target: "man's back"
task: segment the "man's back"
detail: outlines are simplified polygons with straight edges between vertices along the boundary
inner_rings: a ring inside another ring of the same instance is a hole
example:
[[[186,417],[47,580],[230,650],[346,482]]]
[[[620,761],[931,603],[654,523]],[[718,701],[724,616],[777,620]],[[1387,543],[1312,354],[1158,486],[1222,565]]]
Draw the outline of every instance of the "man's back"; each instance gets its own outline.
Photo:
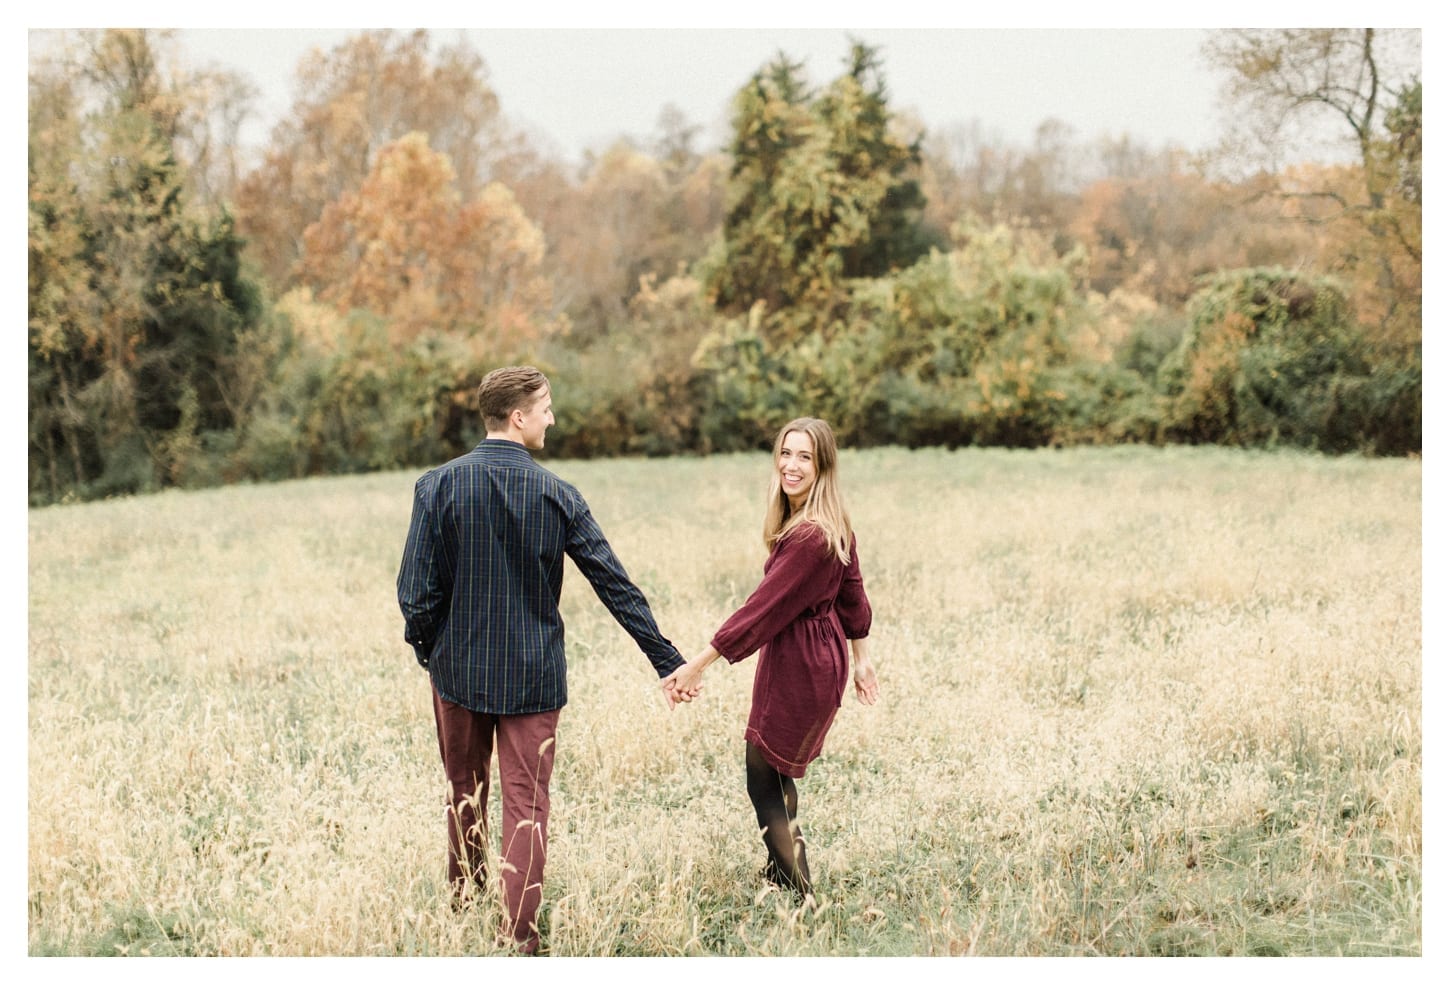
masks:
[[[642,595],[629,580],[575,487],[538,465],[523,446],[507,440],[484,440],[476,449],[422,476],[415,486],[414,513],[398,581],[399,599],[406,622],[405,633],[445,699],[483,713],[526,714],[560,708],[567,702],[564,625],[559,610],[565,553],[572,558],[610,610],[664,674],[680,658],[672,646],[661,637]]]

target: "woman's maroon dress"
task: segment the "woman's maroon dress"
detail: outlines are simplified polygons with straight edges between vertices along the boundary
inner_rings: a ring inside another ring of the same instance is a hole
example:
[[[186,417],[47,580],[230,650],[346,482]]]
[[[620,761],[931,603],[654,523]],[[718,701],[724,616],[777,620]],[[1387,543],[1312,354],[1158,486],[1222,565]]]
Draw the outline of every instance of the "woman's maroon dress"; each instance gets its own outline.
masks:
[[[779,772],[794,778],[804,777],[806,766],[820,755],[826,734],[840,706],[851,670],[847,641],[868,636],[872,612],[863,586],[854,537],[851,546],[849,564],[842,564],[818,527],[806,523],[778,541],[765,562],[763,580],[743,605],[720,628],[710,643],[728,662],[736,663],[759,650],[750,714],[745,736]]]

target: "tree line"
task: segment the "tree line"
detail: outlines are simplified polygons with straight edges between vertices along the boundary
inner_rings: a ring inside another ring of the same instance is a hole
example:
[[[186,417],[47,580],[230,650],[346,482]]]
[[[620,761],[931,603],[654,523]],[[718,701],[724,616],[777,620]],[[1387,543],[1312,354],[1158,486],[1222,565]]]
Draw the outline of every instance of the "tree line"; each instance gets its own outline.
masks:
[[[294,103],[255,161],[244,158],[238,136],[257,95],[245,78],[187,65],[170,34],[152,31],[77,32],[31,60],[29,87],[29,490],[32,504],[183,487],[434,464],[481,438],[472,392],[487,367],[530,360],[556,381],[552,452],[569,456],[686,454],[761,447],[783,418],[807,412],[831,419],[847,444],[1040,446],[1123,442],[1298,446],[1336,453],[1417,454],[1421,445],[1420,102],[1418,56],[1394,58],[1405,33],[1318,29],[1214,32],[1206,52],[1228,79],[1224,100],[1241,108],[1238,156],[1194,159],[1179,149],[1148,150],[1124,138],[1078,143],[1062,124],[1045,121],[1029,149],[1001,146],[967,126],[936,134],[890,105],[884,64],[871,46],[850,42],[839,76],[817,85],[783,52],[734,92],[726,147],[700,148],[700,129],[666,106],[650,139],[625,138],[569,168],[507,124],[481,55],[462,44],[435,47],[427,32],[366,31],[298,65]],[[1333,114],[1352,153],[1344,164],[1290,163],[1245,155],[1290,146],[1282,129],[1314,110]]]

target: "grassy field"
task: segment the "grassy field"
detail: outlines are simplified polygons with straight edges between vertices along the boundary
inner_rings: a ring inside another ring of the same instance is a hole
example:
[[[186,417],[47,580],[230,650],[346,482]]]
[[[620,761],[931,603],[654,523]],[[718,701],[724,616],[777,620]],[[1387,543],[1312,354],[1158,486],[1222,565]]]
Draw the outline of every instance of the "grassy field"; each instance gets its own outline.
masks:
[[[870,709],[848,698],[822,757],[799,786],[820,906],[801,909],[754,879],[764,858],[743,784],[743,729],[754,662],[711,668],[701,700],[670,713],[658,698],[651,669],[570,566],[565,581],[571,697],[561,721],[544,911],[545,943],[552,955],[1418,955],[1422,953],[1421,463],[1179,448],[1025,452],[876,450],[844,453],[841,467],[876,619],[871,638],[884,698]],[[32,955],[486,955],[494,953],[491,913],[451,911],[444,887],[443,785],[424,676],[403,641],[393,588],[415,474],[390,474],[151,496],[29,512],[28,952]],[[580,487],[671,639],[690,656],[754,586],[764,557],[758,536],[767,454],[703,459],[545,463]]]

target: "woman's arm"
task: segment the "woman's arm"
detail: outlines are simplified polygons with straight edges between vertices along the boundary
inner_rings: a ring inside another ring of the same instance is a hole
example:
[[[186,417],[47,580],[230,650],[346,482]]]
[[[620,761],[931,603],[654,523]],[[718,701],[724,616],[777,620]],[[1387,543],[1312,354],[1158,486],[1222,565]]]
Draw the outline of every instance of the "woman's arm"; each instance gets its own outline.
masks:
[[[829,552],[824,538],[817,527],[807,525],[796,529],[776,545],[772,562],[762,580],[740,608],[725,621],[710,640],[711,646],[729,662],[734,663],[748,657],[777,635],[811,605],[823,597],[839,563]]]

